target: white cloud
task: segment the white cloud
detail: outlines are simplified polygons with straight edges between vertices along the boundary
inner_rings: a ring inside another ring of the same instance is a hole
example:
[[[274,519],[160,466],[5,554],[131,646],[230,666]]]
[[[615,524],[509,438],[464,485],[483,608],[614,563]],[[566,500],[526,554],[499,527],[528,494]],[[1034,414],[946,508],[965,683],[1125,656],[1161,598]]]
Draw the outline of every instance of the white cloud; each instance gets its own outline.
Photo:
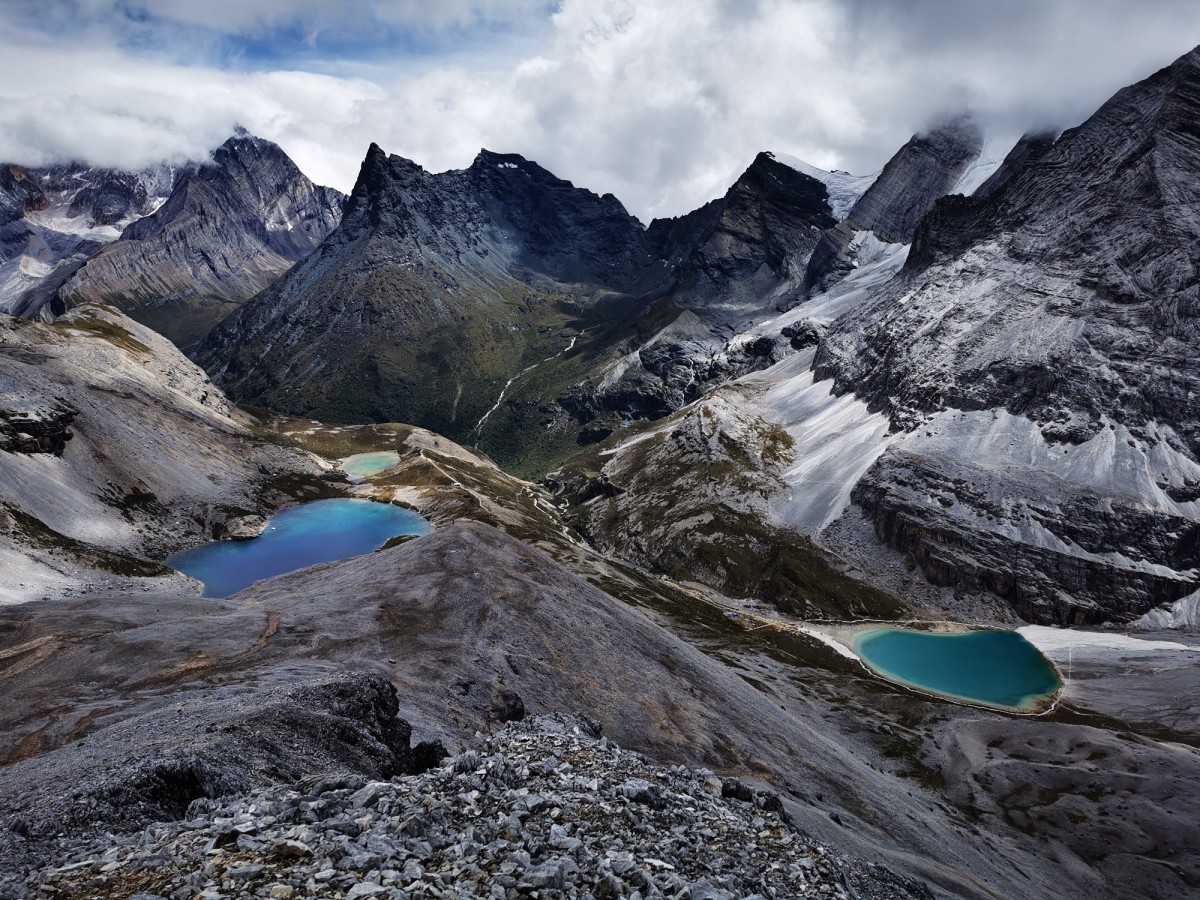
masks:
[[[579,185],[614,193],[641,217],[684,212],[721,193],[760,149],[783,150],[822,165],[872,172],[914,131],[938,112],[969,107],[996,128],[1012,133],[1031,126],[1076,124],[1113,92],[1185,53],[1200,24],[1200,5],[1170,1],[1136,7],[1107,0],[1018,1],[1003,5],[921,0],[899,5],[885,0],[600,0],[565,0],[547,21],[540,2],[473,0],[438,5],[437,18],[428,18],[429,3],[351,3],[341,24],[344,30],[372,21],[428,29],[472,25],[470,52],[368,61],[357,78],[289,71],[243,72],[177,64],[178,48],[131,51],[94,15],[82,40],[0,28],[6,76],[0,86],[0,157],[33,164],[77,156],[102,164],[134,166],[168,156],[198,156],[227,136],[236,122],[281,144],[313,179],[348,191],[370,140],[435,170],[467,165],[480,147],[524,154]],[[155,6],[156,15],[232,33],[257,33],[281,25],[323,28],[329,5],[317,0],[208,0],[203,5],[173,0]],[[323,59],[327,71],[350,71],[354,59]],[[86,0],[102,14],[112,0]],[[496,25],[495,47],[486,39]]]

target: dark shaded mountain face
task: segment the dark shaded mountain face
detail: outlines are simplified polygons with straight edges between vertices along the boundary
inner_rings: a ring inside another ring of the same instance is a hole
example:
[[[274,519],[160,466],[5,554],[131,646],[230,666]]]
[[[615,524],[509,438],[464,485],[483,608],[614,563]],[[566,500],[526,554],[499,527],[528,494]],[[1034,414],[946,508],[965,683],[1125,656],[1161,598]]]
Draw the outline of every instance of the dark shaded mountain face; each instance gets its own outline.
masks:
[[[291,412],[318,415],[334,421],[409,421],[464,440],[495,401],[505,381],[532,364],[561,351],[589,315],[602,318],[596,310],[631,296],[663,290],[670,273],[652,254],[642,226],[613,198],[578,189],[522,157],[482,152],[468,169],[435,175],[372,144],[339,228],[314,254],[220,326],[202,346],[197,357],[235,396]]]
[[[662,256],[672,261],[680,270],[675,290],[676,303],[685,308],[739,313],[762,313],[765,300],[778,299],[780,288],[798,284],[821,230],[835,225],[827,187],[814,178],[774,159],[770,154],[761,152],[725,196],[682,218],[653,221],[648,234]]]
[[[339,421],[403,419],[465,441],[473,438],[506,463],[527,458],[534,444],[571,446],[597,417],[660,415],[687,401],[683,385],[696,379],[690,368],[680,377],[669,360],[657,370],[640,365],[625,378],[596,375],[608,393],[597,399],[594,387],[573,388],[640,347],[692,305],[715,323],[774,302],[781,285],[798,283],[807,254],[821,229],[833,223],[823,184],[762,154],[725,197],[682,219],[656,222],[647,230],[612,197],[579,189],[519,156],[482,152],[469,169],[433,175],[372,145],[339,230],[313,256],[212,333],[197,357],[233,395],[284,410]],[[704,327],[697,330],[705,349],[711,341]],[[501,398],[506,406],[488,415]]]
[[[983,147],[983,135],[978,125],[969,118],[959,117],[923,134],[915,135],[887,163],[876,180],[853,206],[846,218],[824,234],[812,254],[807,273],[807,284],[811,289],[826,290],[857,265],[852,248],[856,231],[870,231],[883,242],[909,244],[918,225],[937,200],[950,192],[978,157]]]
[[[1022,617],[1043,621],[1073,622],[1128,618],[1196,590],[1200,555],[1200,370],[1200,51],[1194,51],[1147,79],[1118,93],[1085,123],[1050,143],[1043,139],[1018,147],[980,196],[944,198],[918,228],[904,272],[869,302],[831,326],[816,356],[817,377],[833,377],[837,393],[855,391],[909,435],[881,458],[855,493],[885,541],[913,555],[939,584],[983,585],[1010,599]]]
[[[7,225],[23,217],[26,213],[44,208],[49,202],[32,173],[22,167],[14,165],[0,166],[0,226]]]
[[[205,164],[187,166],[178,173],[168,197],[154,213],[126,227],[118,240],[93,255],[59,281],[49,302],[54,313],[89,301],[113,305],[183,346],[197,340],[230,311],[310,253],[338,223],[344,199],[338,191],[312,184],[276,144],[242,132],[226,141]],[[100,184],[83,199],[106,216],[123,185],[118,177]]]

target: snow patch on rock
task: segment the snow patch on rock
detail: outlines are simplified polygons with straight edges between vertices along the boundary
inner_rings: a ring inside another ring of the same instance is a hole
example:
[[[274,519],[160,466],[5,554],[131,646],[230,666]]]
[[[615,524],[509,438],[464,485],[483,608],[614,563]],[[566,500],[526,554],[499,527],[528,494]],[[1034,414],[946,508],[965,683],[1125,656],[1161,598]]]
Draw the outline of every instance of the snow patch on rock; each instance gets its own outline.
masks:
[[[869,175],[858,176],[842,171],[821,169],[791,155],[772,151],[767,154],[778,162],[820,181],[826,186],[829,196],[829,203],[834,218],[839,221],[844,219],[856,202],[878,177],[879,171]]]

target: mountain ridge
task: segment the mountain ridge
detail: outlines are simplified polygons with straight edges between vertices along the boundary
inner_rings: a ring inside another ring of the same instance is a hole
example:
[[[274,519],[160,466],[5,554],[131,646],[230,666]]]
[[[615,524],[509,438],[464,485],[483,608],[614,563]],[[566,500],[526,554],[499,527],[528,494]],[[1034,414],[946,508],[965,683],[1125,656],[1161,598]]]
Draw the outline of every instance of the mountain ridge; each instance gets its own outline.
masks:
[[[209,161],[184,168],[177,176],[169,196],[155,212],[129,225],[116,241],[98,251],[72,272],[56,290],[50,305],[56,313],[83,303],[113,304],[185,346],[199,339],[230,310],[266,286],[319,244],[339,220],[344,199],[339,192],[312,184],[277,145],[241,131],[217,148]]]

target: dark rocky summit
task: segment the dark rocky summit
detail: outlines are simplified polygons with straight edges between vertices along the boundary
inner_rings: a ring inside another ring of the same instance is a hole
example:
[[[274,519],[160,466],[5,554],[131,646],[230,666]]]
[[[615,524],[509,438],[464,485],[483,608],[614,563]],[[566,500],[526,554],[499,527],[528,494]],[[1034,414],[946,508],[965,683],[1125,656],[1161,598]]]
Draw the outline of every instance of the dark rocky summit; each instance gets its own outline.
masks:
[[[696,395],[687,385],[705,379],[718,339],[714,330],[781,304],[788,288],[800,285],[809,252],[821,230],[833,223],[826,186],[763,153],[725,196],[689,216],[644,227],[613,198],[578,189],[519,156],[482,152],[467,170],[431,175],[415,164],[370,148],[341,226],[321,250],[223,324],[200,349],[198,357],[222,386],[240,398],[333,421],[403,419],[463,441],[475,437],[501,459],[528,457],[533,438],[566,444],[605,425],[596,419],[663,415]],[[506,387],[507,383],[579,342],[574,354]],[[694,329],[695,315],[666,334],[661,331],[694,309],[705,319]],[[616,381],[601,373],[614,364],[624,372]],[[493,418],[487,412],[501,398],[507,403]],[[640,354],[631,367],[620,359],[629,352]]]
[[[465,440],[494,402],[505,381],[524,368],[563,349],[580,327],[571,325],[584,306],[657,289],[668,276],[650,252],[642,228],[610,194],[602,197],[574,187],[519,156],[481,152],[469,169],[435,175],[371,145],[340,227],[313,255],[221,325],[199,351],[198,358],[233,396],[333,421],[406,421]]]
[[[109,304],[122,310],[180,344],[194,342],[226,314],[307,255],[338,224],[344,199],[338,191],[312,184],[277,145],[242,132],[227,140],[206,163],[185,166],[177,173],[166,200],[155,212],[127,226],[116,241],[92,256],[59,282],[49,306],[54,313],[88,302]],[[103,206],[109,202],[114,179],[98,184],[84,200]]]
[[[35,170],[45,192],[52,197],[57,196],[68,202],[65,211],[68,218],[81,218],[90,226],[122,226],[152,213],[171,192],[177,167],[162,163],[137,172],[93,167],[78,162]]]
[[[25,216],[25,214],[45,208],[49,202],[44,192],[39,185],[34,173],[23,167],[12,164],[0,166],[0,227],[9,225]]]
[[[678,307],[741,317],[771,309],[787,300],[782,295],[799,285],[821,231],[835,224],[825,184],[762,152],[723,197],[682,218],[653,221],[647,234],[662,256],[680,269],[673,296]]]

